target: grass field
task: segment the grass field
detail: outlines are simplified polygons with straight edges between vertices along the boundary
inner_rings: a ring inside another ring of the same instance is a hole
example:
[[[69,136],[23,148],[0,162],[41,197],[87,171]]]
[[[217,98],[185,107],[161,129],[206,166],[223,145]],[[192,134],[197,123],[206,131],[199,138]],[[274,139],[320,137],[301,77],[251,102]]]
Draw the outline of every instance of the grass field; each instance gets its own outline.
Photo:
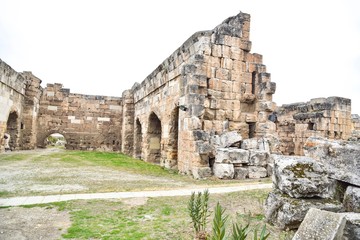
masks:
[[[227,186],[260,182],[259,180],[245,181],[226,181],[214,179],[196,180],[162,168],[121,154],[113,153],[70,151],[54,150],[20,152],[0,155],[0,197],[92,192],[133,191],[195,187]],[[179,197],[141,198],[102,200],[80,200],[54,203],[42,205],[26,206],[26,208],[39,207],[43,209],[51,208],[70,213],[71,225],[61,238],[68,239],[171,239],[194,239],[194,231],[187,210],[189,196]],[[261,228],[265,223],[263,209],[263,204],[270,189],[266,190],[255,190],[222,194],[210,194],[210,206],[211,212],[218,201],[226,209],[226,213],[230,215],[228,223],[229,227],[234,221],[244,226],[249,223],[252,228]],[[271,234],[269,239],[291,239],[292,232],[282,232],[270,226],[266,227]],[[208,232],[211,232],[211,223],[213,216],[211,215],[208,220]],[[261,183],[271,181],[268,179],[264,179]]]

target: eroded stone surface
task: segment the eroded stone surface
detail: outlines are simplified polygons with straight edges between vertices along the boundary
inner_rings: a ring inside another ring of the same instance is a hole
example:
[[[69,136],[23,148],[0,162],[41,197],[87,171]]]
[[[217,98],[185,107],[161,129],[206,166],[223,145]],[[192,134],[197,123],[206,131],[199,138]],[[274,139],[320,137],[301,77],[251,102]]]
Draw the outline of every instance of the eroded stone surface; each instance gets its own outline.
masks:
[[[310,208],[314,208],[334,212],[338,212],[342,210],[342,204],[334,200],[324,201],[321,199],[300,199],[292,198],[287,195],[282,193],[278,190],[270,192],[266,200],[265,205],[265,215],[268,222],[276,226],[281,229],[297,229],[300,225],[304,218],[307,212]]]
[[[343,202],[345,210],[349,212],[353,212],[360,213],[360,187],[348,186],[345,193]]]
[[[360,187],[360,142],[344,141],[338,141],[315,137],[310,137],[307,141],[304,148],[305,155],[313,158],[324,165],[329,173],[330,177],[335,179],[349,183]]]
[[[275,155],[272,157],[275,159],[273,181],[275,188],[288,195],[295,198],[308,198],[313,197],[330,198],[334,196],[336,182],[333,180],[328,178],[328,175],[323,165],[318,163],[312,159],[307,157]]]
[[[312,208],[310,208],[305,217],[299,228],[295,234],[292,240],[316,239],[341,239],[346,222],[344,215]]]

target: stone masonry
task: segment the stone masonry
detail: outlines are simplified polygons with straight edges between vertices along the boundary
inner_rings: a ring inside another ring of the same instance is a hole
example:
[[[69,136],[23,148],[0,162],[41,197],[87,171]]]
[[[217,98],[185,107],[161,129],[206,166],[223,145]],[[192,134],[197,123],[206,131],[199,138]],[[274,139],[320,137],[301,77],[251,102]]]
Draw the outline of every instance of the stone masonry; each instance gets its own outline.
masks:
[[[241,12],[237,15],[228,18],[212,30],[198,32],[194,34],[140,83],[135,83],[132,88],[123,92],[120,97],[96,96],[72,93],[60,84],[48,84],[44,89],[40,85],[41,81],[30,72],[17,72],[0,59],[0,134],[10,133],[10,144],[12,149],[30,149],[44,146],[46,137],[53,133],[60,133],[67,139],[66,149],[118,151],[169,168],[200,178],[212,175],[215,169],[219,176],[223,176],[224,171],[219,168],[234,170],[234,177],[241,178],[269,176],[271,164],[269,154],[275,152],[290,155],[303,155],[302,147],[307,137],[317,135],[337,139],[357,138],[360,128],[358,115],[351,115],[351,103],[349,99],[334,97],[323,99],[314,99],[307,103],[278,106],[271,100],[277,85],[272,81],[260,54],[251,53],[250,28],[250,15]],[[228,132],[236,132],[243,139],[230,149],[219,149],[217,161],[212,140]],[[232,159],[230,163],[220,155],[242,156],[244,163]],[[1,137],[1,146],[3,151],[4,139]],[[264,138],[268,148],[264,149]]]

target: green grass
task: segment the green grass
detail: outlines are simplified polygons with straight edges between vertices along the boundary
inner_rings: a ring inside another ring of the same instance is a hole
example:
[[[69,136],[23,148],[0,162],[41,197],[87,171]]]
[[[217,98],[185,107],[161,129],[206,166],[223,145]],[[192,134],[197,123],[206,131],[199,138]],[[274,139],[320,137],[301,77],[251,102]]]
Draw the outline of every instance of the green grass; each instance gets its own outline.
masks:
[[[50,208],[56,207],[61,211],[66,211],[70,212],[72,224],[66,233],[62,237],[66,239],[130,239],[134,240],[141,239],[155,240],[160,239],[194,239],[194,233],[189,215],[187,211],[187,204],[190,196],[185,196],[181,197],[168,197],[150,198],[145,202],[139,204],[135,204],[133,199],[126,200],[91,200],[89,201],[81,200],[38,205],[31,205]],[[244,226],[250,222],[250,229],[261,228],[265,222],[263,218],[263,210],[262,206],[258,201],[254,201],[254,196],[265,199],[270,190],[253,190],[224,194],[210,194],[210,200],[209,204],[211,212],[208,225],[209,232],[211,232],[211,225],[214,207],[218,201],[226,210],[226,214],[230,215],[228,227],[235,221]],[[268,239],[291,239],[292,232],[282,232],[271,226],[266,225],[272,236]],[[251,205],[251,213],[246,211]]]

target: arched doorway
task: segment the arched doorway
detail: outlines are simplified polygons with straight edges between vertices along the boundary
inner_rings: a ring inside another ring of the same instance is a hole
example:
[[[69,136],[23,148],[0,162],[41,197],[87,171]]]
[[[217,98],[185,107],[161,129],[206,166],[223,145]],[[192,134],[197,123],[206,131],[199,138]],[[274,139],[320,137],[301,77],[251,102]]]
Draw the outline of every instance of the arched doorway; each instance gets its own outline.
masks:
[[[18,146],[18,142],[20,131],[20,126],[18,118],[18,115],[15,111],[10,113],[7,121],[7,125],[6,132],[9,136],[9,138],[8,143],[11,150],[15,150]]]
[[[135,152],[134,154],[136,158],[142,159],[142,127],[140,122],[139,119],[137,119],[135,125]]]
[[[54,133],[52,134],[51,134],[45,139],[44,146],[46,146],[46,148],[56,148],[65,149],[65,147],[66,143],[67,143],[65,138],[64,135],[63,135],[59,133]]]
[[[171,115],[171,119],[169,131],[169,138],[167,142],[167,149],[166,147],[167,153],[167,158],[165,163],[165,167],[168,168],[177,168],[178,152],[178,124],[179,112],[179,108],[175,108],[172,112]]]
[[[147,161],[150,162],[156,163],[160,163],[161,155],[161,122],[160,120],[155,113],[151,113],[149,117],[149,124],[147,134],[148,152]]]

